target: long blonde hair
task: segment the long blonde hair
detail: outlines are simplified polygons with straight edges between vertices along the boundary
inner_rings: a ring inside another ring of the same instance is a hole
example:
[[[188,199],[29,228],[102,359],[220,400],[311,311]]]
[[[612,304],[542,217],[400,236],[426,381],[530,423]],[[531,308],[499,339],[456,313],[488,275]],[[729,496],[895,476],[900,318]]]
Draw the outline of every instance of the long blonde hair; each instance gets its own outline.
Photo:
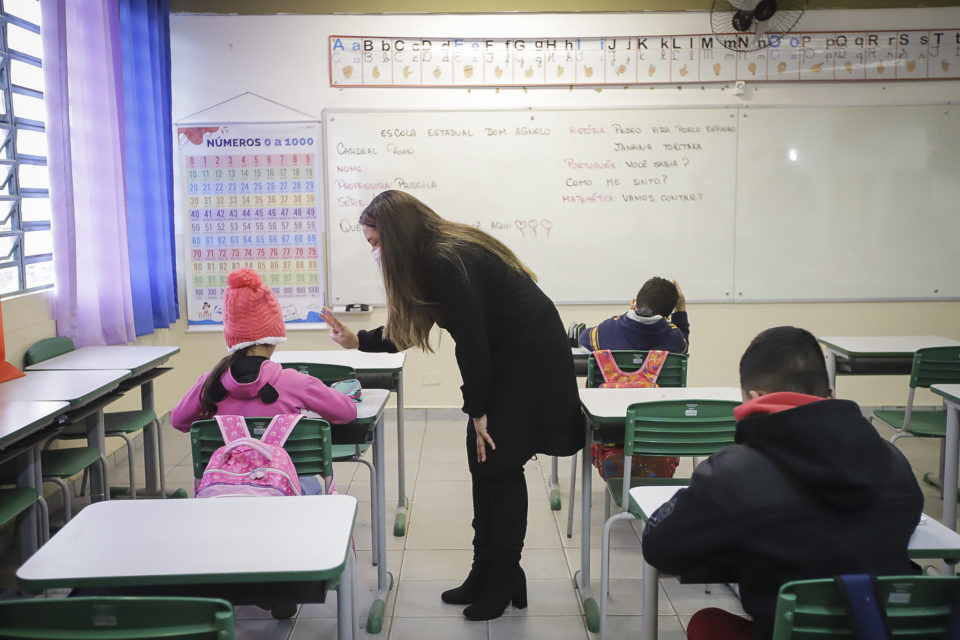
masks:
[[[459,266],[467,274],[460,255],[462,249],[473,246],[484,249],[499,258],[510,268],[535,280],[536,276],[506,245],[478,228],[444,219],[415,197],[402,191],[390,190],[378,194],[362,212],[359,223],[377,230],[381,246],[380,261],[387,298],[388,315],[384,335],[400,349],[416,346],[426,351],[433,351],[429,341],[430,331],[435,321],[431,302],[427,300],[424,292],[427,261],[431,256],[440,256]]]

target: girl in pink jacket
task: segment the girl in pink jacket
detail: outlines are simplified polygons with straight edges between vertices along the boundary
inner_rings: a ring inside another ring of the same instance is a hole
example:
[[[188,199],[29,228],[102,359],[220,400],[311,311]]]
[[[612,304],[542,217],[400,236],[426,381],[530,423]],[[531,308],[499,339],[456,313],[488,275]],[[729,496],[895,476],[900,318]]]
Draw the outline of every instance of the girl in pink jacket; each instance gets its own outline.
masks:
[[[224,336],[229,352],[210,372],[203,375],[171,412],[171,422],[176,429],[187,432],[194,421],[220,415],[240,415],[246,417],[267,417],[280,414],[312,412],[335,425],[351,422],[357,415],[356,405],[349,397],[327,386],[316,378],[292,369],[284,369],[270,358],[278,343],[285,341],[285,329],[281,308],[275,295],[254,270],[242,268],[229,273],[224,299]]]

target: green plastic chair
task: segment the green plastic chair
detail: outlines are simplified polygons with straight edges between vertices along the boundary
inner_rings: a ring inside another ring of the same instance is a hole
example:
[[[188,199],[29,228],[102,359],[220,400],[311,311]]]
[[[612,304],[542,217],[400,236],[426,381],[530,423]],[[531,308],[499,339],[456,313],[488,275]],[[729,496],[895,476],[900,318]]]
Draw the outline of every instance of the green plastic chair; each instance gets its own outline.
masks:
[[[664,363],[657,380],[658,387],[686,387],[688,357],[686,354],[670,353]],[[649,351],[615,350],[611,353],[618,367],[625,372],[637,371],[642,365]],[[589,357],[587,367],[587,380],[586,387],[591,388],[597,388],[604,382],[603,375],[594,357]]]
[[[331,426],[326,420],[313,418],[301,418],[289,436],[284,446],[300,476],[321,475],[326,478],[326,489],[328,490],[333,471],[332,461]],[[218,424],[214,418],[194,422],[191,426],[191,449],[194,478],[199,481],[214,451],[225,444]],[[265,431],[273,417],[251,417],[245,419],[252,436],[260,437]]]
[[[19,516],[32,507],[35,503],[39,505],[42,523],[37,536],[37,546],[43,545],[49,534],[49,516],[47,506],[41,495],[34,488],[24,487],[0,488],[0,528],[16,520]],[[0,620],[2,620],[2,614],[0,614]]]
[[[688,354],[669,353],[662,367],[657,380],[658,387],[686,387]],[[631,372],[640,369],[649,351],[613,350],[611,353],[617,365],[622,371]],[[570,492],[567,529],[567,537],[571,539],[573,530],[574,511],[573,507],[576,490],[577,462],[579,458],[575,454],[572,458],[570,477]],[[598,388],[604,381],[602,373],[596,361],[592,354],[587,358],[587,388]],[[608,503],[605,504],[604,520],[608,515]]]
[[[124,597],[102,596],[94,597],[25,599],[0,602],[0,638],[59,640],[114,640],[136,638],[174,638],[184,640],[231,640],[236,637],[232,604],[224,600],[209,598],[165,597]]]
[[[635,454],[647,456],[692,457],[708,456],[733,442],[737,425],[732,410],[741,403],[734,401],[706,400],[665,400],[632,404],[627,409],[625,425],[624,450],[626,458]],[[624,464],[624,478],[607,478],[606,483],[607,505],[611,497],[621,508],[619,512],[605,519],[601,541],[600,638],[606,638],[606,615],[609,580],[610,532],[615,521],[639,519],[639,514],[629,512],[629,489],[639,486],[664,485],[688,485],[690,480],[679,478],[643,478],[631,479],[631,464]]]
[[[960,588],[960,576],[922,576],[880,576],[877,603],[884,606],[891,631],[897,640],[928,640],[945,637],[954,604]],[[781,587],[777,601],[773,634],[773,640],[821,640],[827,638],[853,638],[843,599],[833,579],[822,579],[788,582]]]
[[[155,410],[145,409],[127,411],[104,413],[104,437],[121,437],[127,448],[128,473],[129,481],[128,490],[132,499],[136,499],[136,486],[133,438],[135,434],[156,422],[158,438],[158,452],[162,447],[161,432]],[[26,352],[24,358],[24,368],[74,350],[75,346],[71,338],[61,336],[45,339],[34,343]],[[62,439],[85,439],[87,435],[86,423],[80,419],[66,425],[58,437]],[[164,469],[160,469],[162,491],[164,485],[162,478]],[[109,396],[110,401],[118,399],[120,395]],[[127,390],[132,385],[125,385],[123,391]]]
[[[960,347],[932,347],[918,350],[914,356],[911,370],[907,403],[905,407],[875,410],[872,417],[885,423],[897,431],[890,441],[895,442],[902,437],[931,437],[945,439],[947,414],[946,408],[913,408],[915,393],[917,388],[928,388],[934,384],[960,383]],[[943,441],[941,443],[940,468],[940,476],[942,479],[944,460]],[[939,484],[926,474],[923,478],[930,484]]]

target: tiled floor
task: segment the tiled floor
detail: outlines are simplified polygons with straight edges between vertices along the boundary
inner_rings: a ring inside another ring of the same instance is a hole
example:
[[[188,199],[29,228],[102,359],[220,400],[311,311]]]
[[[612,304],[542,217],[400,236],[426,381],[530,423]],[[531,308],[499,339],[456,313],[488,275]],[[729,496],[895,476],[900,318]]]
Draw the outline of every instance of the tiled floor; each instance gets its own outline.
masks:
[[[551,512],[546,487],[551,461],[545,456],[530,462],[526,469],[530,500],[528,532],[522,562],[528,581],[529,607],[524,610],[508,609],[502,618],[488,622],[467,622],[462,616],[462,607],[442,604],[439,592],[458,584],[468,571],[471,558],[470,491],[464,447],[464,417],[454,410],[407,410],[405,426],[407,494],[411,500],[406,538],[391,536],[397,498],[395,421],[392,411],[387,414],[386,472],[388,569],[395,579],[387,604],[382,633],[372,637],[394,640],[441,638],[445,640],[590,639],[572,580],[579,567],[579,497],[572,539],[566,537],[570,459],[560,459],[563,510]],[[642,579],[638,526],[620,522],[613,530],[609,638],[629,638],[638,636]],[[295,618],[278,622],[257,607],[237,607],[237,638],[252,640],[316,640],[336,637],[336,596],[332,593],[325,605],[302,605]],[[703,585],[680,585],[674,577],[661,578],[659,614],[660,639],[685,639],[684,627],[692,613],[705,606],[715,606],[742,613],[737,597],[725,586],[713,585],[711,594],[705,594]],[[337,464],[336,470],[339,489],[361,501],[354,536],[359,559],[359,607],[364,620],[376,586],[376,570],[370,563],[369,474],[355,464]],[[164,442],[168,489],[192,487],[188,437],[167,427]],[[897,442],[921,478],[924,471],[937,469],[940,440],[907,439]],[[593,592],[598,593],[603,486],[595,475],[591,537]],[[937,491],[923,483],[927,513],[938,519],[943,508]],[[0,569],[1,586],[12,587],[13,564],[9,550]],[[125,477],[125,464],[112,473],[114,480]],[[682,463],[678,475],[688,475],[691,467]],[[888,438],[892,432],[881,427],[881,434]],[[180,535],[171,523],[171,535]]]

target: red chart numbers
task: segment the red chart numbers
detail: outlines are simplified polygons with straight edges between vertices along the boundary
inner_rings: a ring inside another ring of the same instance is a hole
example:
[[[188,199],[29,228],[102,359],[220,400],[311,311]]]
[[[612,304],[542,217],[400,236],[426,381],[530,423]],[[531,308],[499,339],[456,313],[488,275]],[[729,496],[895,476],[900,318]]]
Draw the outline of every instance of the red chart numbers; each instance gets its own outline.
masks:
[[[198,320],[217,321],[217,303],[222,300],[227,274],[238,267],[255,268],[281,299],[282,304],[294,299],[320,298],[319,239],[316,156],[314,152],[287,152],[287,146],[296,146],[292,137],[282,153],[227,153],[215,155],[188,155],[185,159],[192,271],[191,280],[194,299],[204,301]],[[304,138],[301,146],[307,146],[308,139]]]

